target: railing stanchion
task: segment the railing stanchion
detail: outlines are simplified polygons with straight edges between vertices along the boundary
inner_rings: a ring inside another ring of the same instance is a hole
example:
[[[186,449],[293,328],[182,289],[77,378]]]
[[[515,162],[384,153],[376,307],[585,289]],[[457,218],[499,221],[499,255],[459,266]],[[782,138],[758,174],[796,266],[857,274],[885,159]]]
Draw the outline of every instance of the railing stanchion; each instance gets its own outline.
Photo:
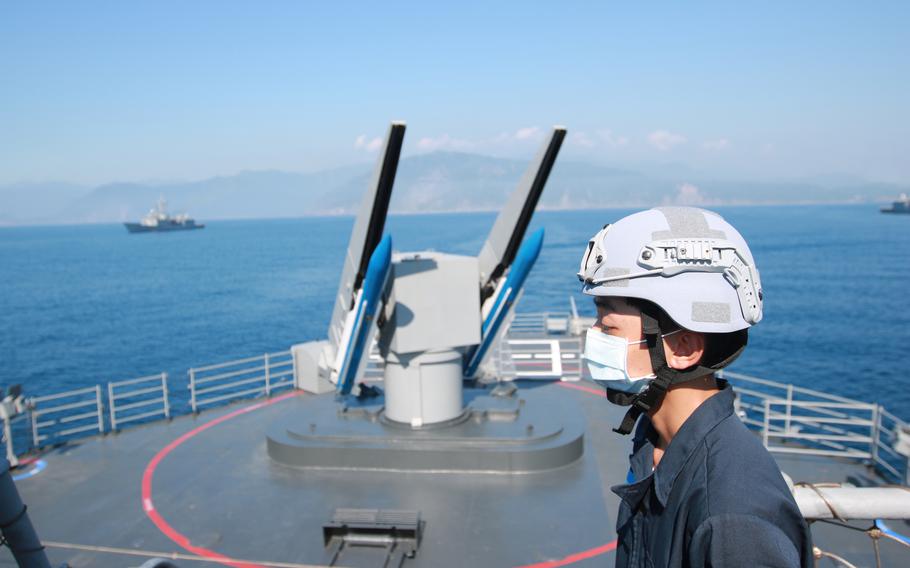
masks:
[[[193,414],[197,413],[196,389],[195,380],[195,369],[192,368],[188,370],[190,384],[189,385],[191,397],[191,407]]]
[[[872,440],[870,453],[873,467],[877,465],[879,457],[878,451],[881,423],[881,405],[875,405],[872,409],[872,422],[870,435]]]
[[[786,405],[785,432],[786,434],[790,434],[791,430],[791,417],[793,397],[793,385],[788,383],[787,388],[787,401]]]
[[[162,387],[164,406],[164,412],[166,418],[170,418],[170,412],[169,393],[168,389],[167,380],[168,376],[166,372],[162,372],[161,375]]]
[[[298,376],[299,378],[298,370],[297,357],[292,350],[290,353],[291,357],[292,381],[292,388],[295,389],[299,388],[298,385]],[[370,363],[370,360],[368,359],[367,367]]]
[[[270,397],[270,363],[269,354],[265,352],[264,357],[264,365],[265,387],[265,395],[267,398]]]
[[[100,384],[95,386],[96,395],[96,399],[98,420],[98,425],[99,433],[104,433],[103,403],[102,398],[102,394]]]
[[[108,390],[109,410],[111,429],[114,432],[117,428],[115,405],[115,398],[113,384],[112,382],[108,382]]]
[[[502,347],[502,344],[505,339],[504,337],[501,341],[497,342],[495,349],[496,357],[496,366],[497,380],[501,381],[504,374],[505,365],[504,364],[504,360],[505,352]]]
[[[29,412],[31,420],[32,430],[33,444],[35,448],[40,447],[37,421],[38,419],[39,413],[37,409],[31,409]]]
[[[770,399],[764,399],[764,422],[762,436],[763,434],[763,444],[766,449],[769,445],[770,416]]]

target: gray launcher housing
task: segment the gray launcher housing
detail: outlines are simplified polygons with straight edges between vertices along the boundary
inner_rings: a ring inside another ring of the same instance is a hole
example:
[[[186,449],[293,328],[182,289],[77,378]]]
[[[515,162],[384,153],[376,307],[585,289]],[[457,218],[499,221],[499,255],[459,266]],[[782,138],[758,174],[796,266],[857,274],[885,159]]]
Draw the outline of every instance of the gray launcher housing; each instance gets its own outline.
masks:
[[[380,333],[379,343],[380,353],[385,363],[384,383],[386,394],[385,416],[390,420],[415,427],[455,420],[463,414],[463,352],[460,348],[478,344],[481,339],[480,300],[477,286],[478,276],[478,262],[476,258],[435,252],[397,254],[393,259],[393,284],[387,304],[390,313]]]
[[[477,290],[478,258],[435,252],[415,253],[400,253],[393,256],[393,272],[394,284],[387,304],[393,309],[380,333],[379,346],[383,354],[388,351],[403,354],[436,349],[466,347],[480,342],[480,302]]]

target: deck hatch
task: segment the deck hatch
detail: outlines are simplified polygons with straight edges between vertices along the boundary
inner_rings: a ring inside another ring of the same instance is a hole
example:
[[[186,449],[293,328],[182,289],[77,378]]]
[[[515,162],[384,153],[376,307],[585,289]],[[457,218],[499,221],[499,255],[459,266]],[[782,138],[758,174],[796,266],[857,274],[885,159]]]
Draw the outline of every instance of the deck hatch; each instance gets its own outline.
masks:
[[[406,558],[413,558],[419,548],[423,526],[419,511],[410,510],[356,509],[336,509],[330,522],[323,526],[324,541],[326,548],[325,563],[330,566],[341,565],[349,565],[356,558],[358,566],[365,561],[372,565],[384,567],[395,567],[402,566]]]

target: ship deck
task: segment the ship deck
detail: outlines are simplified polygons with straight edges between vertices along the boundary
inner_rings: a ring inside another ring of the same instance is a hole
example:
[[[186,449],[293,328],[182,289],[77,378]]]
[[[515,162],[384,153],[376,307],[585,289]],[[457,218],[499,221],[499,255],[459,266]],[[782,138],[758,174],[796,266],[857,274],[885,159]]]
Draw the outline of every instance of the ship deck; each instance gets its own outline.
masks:
[[[322,528],[338,508],[417,510],[425,524],[420,549],[406,566],[612,566],[615,514],[619,501],[608,488],[625,480],[629,440],[610,432],[624,411],[607,403],[593,383],[575,383],[534,383],[523,385],[521,396],[539,400],[565,399],[578,406],[586,422],[583,458],[556,470],[519,474],[296,469],[273,462],[266,452],[266,431],[273,422],[308,413],[310,405],[327,403],[332,395],[312,395],[296,391],[264,401],[241,404],[146,425],[56,449],[42,455],[44,469],[28,478],[29,469],[16,471],[17,485],[52,562],[76,567],[138,566],[152,556],[188,555],[172,560],[179,566],[276,566],[322,565],[326,560]],[[838,459],[788,455],[777,458],[782,467],[795,481],[851,481],[867,486],[881,483],[867,467]],[[818,545],[860,564],[874,565],[873,549],[864,533],[817,523],[812,532]],[[377,565],[377,556],[348,557],[349,565]],[[883,557],[897,562],[903,551],[883,543]],[[0,566],[15,565],[5,548],[0,553]],[[892,528],[906,533],[906,523],[892,523]]]

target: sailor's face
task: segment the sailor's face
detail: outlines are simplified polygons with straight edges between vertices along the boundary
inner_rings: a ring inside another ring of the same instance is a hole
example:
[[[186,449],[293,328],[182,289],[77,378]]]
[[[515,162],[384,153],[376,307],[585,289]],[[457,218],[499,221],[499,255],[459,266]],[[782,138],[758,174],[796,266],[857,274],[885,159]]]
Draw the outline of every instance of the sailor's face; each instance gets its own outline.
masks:
[[[625,298],[605,297],[596,297],[594,301],[597,309],[597,317],[593,327],[606,334],[626,339],[630,341],[638,341],[643,339],[641,314],[640,310],[632,305]],[[646,343],[628,345],[627,369],[630,376],[636,377],[649,375],[653,372]]]

